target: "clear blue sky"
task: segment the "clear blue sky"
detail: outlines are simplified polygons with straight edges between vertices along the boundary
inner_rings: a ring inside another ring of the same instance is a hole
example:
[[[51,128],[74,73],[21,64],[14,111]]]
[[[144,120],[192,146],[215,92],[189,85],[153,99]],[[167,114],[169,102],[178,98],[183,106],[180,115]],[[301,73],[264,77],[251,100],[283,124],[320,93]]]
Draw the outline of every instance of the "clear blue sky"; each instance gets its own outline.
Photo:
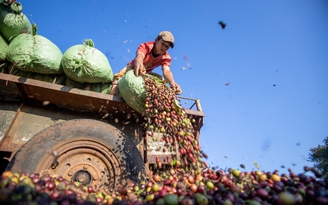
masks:
[[[38,33],[55,43],[63,53],[71,46],[82,43],[83,39],[93,39],[96,48],[103,52],[108,58],[114,72],[119,71],[130,60],[134,58],[135,50],[140,43],[153,40],[161,30],[170,30],[175,36],[175,48],[169,51],[173,59],[171,68],[177,81],[181,86],[185,97],[199,98],[206,116],[201,135],[201,144],[204,150],[209,156],[209,163],[220,168],[238,168],[241,163],[245,164],[248,171],[255,169],[253,162],[257,162],[261,166],[261,170],[272,171],[277,169],[287,173],[287,168],[292,168],[295,172],[300,173],[304,165],[312,165],[307,161],[310,148],[315,147],[328,135],[328,1],[324,0],[311,1],[307,0],[248,0],[226,1],[222,0],[202,1],[197,0],[180,1],[172,0],[162,1],[146,0],[142,1],[128,0],[85,0],[75,1],[59,0],[55,1],[21,0],[23,11],[32,23],[38,24]],[[228,24],[223,31],[217,23],[221,20]]]

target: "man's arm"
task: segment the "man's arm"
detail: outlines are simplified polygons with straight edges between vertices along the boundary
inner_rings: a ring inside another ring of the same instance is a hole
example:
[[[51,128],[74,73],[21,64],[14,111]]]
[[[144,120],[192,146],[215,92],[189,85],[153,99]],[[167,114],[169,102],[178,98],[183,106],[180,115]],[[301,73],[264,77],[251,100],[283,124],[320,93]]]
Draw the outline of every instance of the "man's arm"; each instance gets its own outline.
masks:
[[[134,60],[134,72],[136,76],[139,76],[139,74],[145,74],[146,72],[146,70],[143,64],[143,59],[144,61],[145,55],[141,52],[137,52],[137,54]]]
[[[173,74],[168,66],[164,66],[162,67],[163,73],[163,75],[166,81],[170,84],[171,88],[175,90],[176,94],[182,94],[182,91],[180,87],[177,83],[175,83],[174,79]]]

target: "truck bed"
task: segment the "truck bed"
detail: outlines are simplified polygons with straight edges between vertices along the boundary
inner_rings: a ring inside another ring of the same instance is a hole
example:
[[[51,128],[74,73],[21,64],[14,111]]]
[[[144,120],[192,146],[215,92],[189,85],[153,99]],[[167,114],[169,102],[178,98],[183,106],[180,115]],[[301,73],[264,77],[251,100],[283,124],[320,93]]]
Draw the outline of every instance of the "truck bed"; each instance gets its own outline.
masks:
[[[106,110],[116,110],[120,112],[128,112],[133,109],[127,105],[122,98],[116,96],[104,94],[86,90],[82,90],[62,85],[45,82],[13,75],[0,73],[0,98],[3,100],[22,99],[25,101],[31,100],[30,99],[38,101],[43,102],[44,105],[51,104],[77,110],[99,112]]]
[[[131,108],[121,97],[85,90],[83,90],[66,86],[8,74],[0,73],[0,116],[0,142],[0,157],[6,159],[5,162],[0,161],[0,165],[9,161],[15,152],[28,140],[35,134],[53,124],[70,119],[79,119],[81,118],[103,120],[113,123],[119,130],[123,130],[134,141],[139,150],[145,150],[144,145],[148,145],[147,140],[144,144],[140,137],[134,137],[140,135],[140,124],[143,119],[142,115]],[[200,134],[200,130],[204,123],[204,114],[201,110],[199,101],[196,99],[191,99],[179,97],[184,100],[194,101],[192,106],[198,110],[185,109],[186,113],[198,122],[194,124],[195,136],[198,141]],[[161,156],[165,161],[167,154],[160,151],[152,150],[150,146],[149,154],[141,153],[144,159],[147,157],[148,163],[155,163],[155,156]],[[154,144],[155,147],[160,145]]]
[[[0,73],[0,101],[11,100],[22,100],[27,103],[34,101],[42,102],[43,105],[52,104],[61,107],[78,111],[87,111],[91,112],[102,113],[105,115],[112,114],[121,115],[125,115],[128,113],[132,113],[135,115],[140,115],[128,105],[125,102],[121,97],[112,95],[99,93],[97,92],[68,87],[68,86],[51,83],[32,79],[8,74]],[[198,123],[196,130],[199,131],[203,124],[204,113],[202,112],[198,101],[194,99],[190,99],[181,97],[183,99],[194,100],[197,110],[191,109],[185,109],[186,113],[192,116]]]

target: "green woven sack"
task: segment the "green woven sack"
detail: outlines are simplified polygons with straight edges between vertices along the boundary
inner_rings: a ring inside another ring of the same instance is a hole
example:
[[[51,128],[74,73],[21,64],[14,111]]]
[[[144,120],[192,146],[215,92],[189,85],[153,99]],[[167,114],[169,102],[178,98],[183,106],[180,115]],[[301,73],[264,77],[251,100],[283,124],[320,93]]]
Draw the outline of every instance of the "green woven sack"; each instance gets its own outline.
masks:
[[[88,90],[96,92],[105,94],[109,94],[111,90],[112,86],[111,83],[83,83],[77,82],[67,77],[65,83],[66,86],[70,87],[84,90]]]
[[[65,84],[67,86],[73,88],[83,89],[85,88],[85,84],[83,83],[78,82],[68,77],[66,77]]]
[[[21,70],[17,68],[14,68],[10,73],[10,74],[23,77],[28,78],[33,78],[35,75],[35,73],[31,72],[26,72]]]
[[[31,33],[32,31],[32,26],[29,20],[28,19],[22,11],[23,8],[21,3],[15,2],[9,6],[7,6],[0,4],[0,31],[3,36],[7,42],[11,42],[16,36],[22,33]]]
[[[112,87],[111,83],[91,83],[90,87],[90,91],[92,91],[105,94],[109,94],[111,90]]]
[[[35,73],[35,74],[32,78],[36,80],[38,80],[51,83],[63,85],[64,84],[66,79],[66,75],[64,74],[41,74]]]
[[[24,34],[20,34],[10,43],[8,48],[6,57],[8,61],[9,61],[22,71],[39,73],[42,74],[62,74],[63,72],[61,65],[62,52],[60,50],[56,45],[46,38],[40,35]]]
[[[133,70],[129,70],[118,82],[119,95],[124,99],[127,104],[135,110],[140,113],[144,113],[145,109],[146,95],[146,93],[144,85],[144,80],[142,76],[140,76],[136,77]]]
[[[3,60],[7,59],[6,58],[6,54],[8,47],[8,45],[4,38],[3,39],[2,35],[0,35],[0,61]]]
[[[84,83],[109,83],[113,81],[113,73],[110,65],[106,56],[102,52],[95,48],[93,43],[90,39],[83,42],[85,44],[75,45],[66,50],[63,56],[62,61],[63,70],[68,77],[77,82]]]

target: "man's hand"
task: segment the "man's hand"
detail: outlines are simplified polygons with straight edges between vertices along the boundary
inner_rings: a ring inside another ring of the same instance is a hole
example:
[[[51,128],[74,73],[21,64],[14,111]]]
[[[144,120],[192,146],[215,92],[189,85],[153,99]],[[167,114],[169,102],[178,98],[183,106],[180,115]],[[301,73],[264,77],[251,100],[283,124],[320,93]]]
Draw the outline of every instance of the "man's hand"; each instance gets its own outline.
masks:
[[[134,72],[136,77],[137,76],[138,78],[139,75],[143,75],[146,74],[146,70],[143,64],[141,64],[135,63]]]
[[[143,60],[145,56],[142,52],[138,52],[134,60],[134,70],[135,76],[143,75],[146,74],[146,70],[143,64]]]
[[[171,82],[170,85],[170,87],[176,92],[174,93],[178,95],[182,94],[182,91],[180,87],[177,83],[173,82]]]

